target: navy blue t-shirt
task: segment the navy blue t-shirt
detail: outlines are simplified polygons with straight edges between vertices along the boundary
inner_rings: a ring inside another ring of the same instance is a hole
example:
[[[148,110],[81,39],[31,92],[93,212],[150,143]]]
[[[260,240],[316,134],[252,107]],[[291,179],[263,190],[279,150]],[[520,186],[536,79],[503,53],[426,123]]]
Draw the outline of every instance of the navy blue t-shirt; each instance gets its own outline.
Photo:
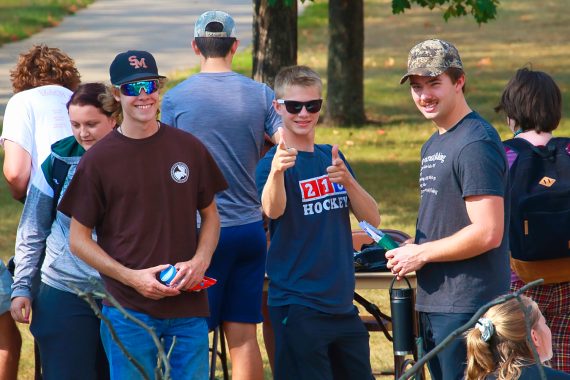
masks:
[[[485,195],[508,197],[507,187],[508,169],[505,153],[499,136],[495,129],[475,112],[471,112],[455,126],[443,134],[436,133],[422,146],[419,184],[421,194],[420,205],[416,229],[416,243],[420,244],[451,236],[471,223],[466,209],[465,198],[470,196]],[[469,259],[456,261],[429,263],[417,271],[418,286],[417,297],[417,310],[424,312],[457,313],[473,313],[482,305],[509,290],[510,275],[508,249],[508,233],[505,233],[500,247]],[[508,198],[505,202],[505,232],[508,230]]]
[[[518,380],[536,380],[541,379],[539,370],[536,364],[535,365],[523,367],[521,371],[521,374]],[[551,368],[547,367],[543,367],[546,379],[551,380],[570,380],[570,374],[555,370]],[[491,375],[487,375],[486,380],[496,380],[497,377],[492,374]]]
[[[325,169],[332,164],[331,145],[314,145],[314,152],[299,152],[295,166],[285,171],[285,185],[287,201],[283,216],[269,222],[271,240],[267,260],[267,273],[270,280],[268,302],[269,306],[283,306],[293,304],[298,304],[329,313],[347,313],[354,309],[352,301],[355,283],[352,239],[349,212],[349,198],[343,187],[330,181]],[[258,164],[256,174],[256,182],[260,198],[270,170],[276,147],[274,146]],[[347,162],[339,151],[340,156],[352,172]]]

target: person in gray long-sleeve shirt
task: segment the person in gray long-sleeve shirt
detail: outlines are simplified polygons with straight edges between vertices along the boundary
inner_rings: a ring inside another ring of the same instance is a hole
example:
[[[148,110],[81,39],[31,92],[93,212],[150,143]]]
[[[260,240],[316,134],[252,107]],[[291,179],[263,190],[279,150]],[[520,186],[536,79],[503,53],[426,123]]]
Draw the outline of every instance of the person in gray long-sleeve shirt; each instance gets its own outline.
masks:
[[[15,255],[16,267],[12,291],[11,314],[15,321],[22,323],[30,323],[30,312],[34,311],[30,329],[39,346],[44,379],[91,379],[96,380],[108,378],[108,366],[99,336],[99,320],[88,304],[76,295],[77,290],[90,291],[97,287],[101,280],[99,273],[70,252],[69,237],[70,218],[60,212],[54,213],[54,202],[59,202],[73,176],[83,153],[112,130],[116,123],[110,113],[103,110],[97,95],[106,92],[106,85],[99,83],[88,83],[80,86],[72,96],[67,106],[70,114],[73,135],[52,144],[51,153],[41,166],[41,170],[34,176],[17,231]],[[68,168],[62,187],[56,185],[55,166]],[[41,283],[38,291],[34,289],[32,280],[41,266]],[[45,250],[45,258],[42,265],[41,258]],[[56,190],[61,187],[60,195]]]

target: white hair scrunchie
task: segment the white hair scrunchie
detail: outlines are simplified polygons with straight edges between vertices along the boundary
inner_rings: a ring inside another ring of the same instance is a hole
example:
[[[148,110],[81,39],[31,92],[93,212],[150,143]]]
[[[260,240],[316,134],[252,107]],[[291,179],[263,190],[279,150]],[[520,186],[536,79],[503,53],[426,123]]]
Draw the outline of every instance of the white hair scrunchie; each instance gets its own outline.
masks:
[[[495,330],[494,326],[491,320],[488,318],[483,317],[479,319],[475,326],[476,327],[480,330],[483,341],[488,342],[494,334]]]

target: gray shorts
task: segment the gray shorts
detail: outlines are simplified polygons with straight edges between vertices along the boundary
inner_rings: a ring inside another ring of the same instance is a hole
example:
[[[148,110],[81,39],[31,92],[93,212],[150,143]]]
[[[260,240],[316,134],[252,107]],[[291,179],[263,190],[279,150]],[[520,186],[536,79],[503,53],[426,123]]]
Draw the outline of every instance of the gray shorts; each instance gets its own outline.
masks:
[[[2,260],[0,260],[0,315],[4,314],[5,312],[9,311],[11,303],[11,286],[13,282],[11,275],[8,271]]]

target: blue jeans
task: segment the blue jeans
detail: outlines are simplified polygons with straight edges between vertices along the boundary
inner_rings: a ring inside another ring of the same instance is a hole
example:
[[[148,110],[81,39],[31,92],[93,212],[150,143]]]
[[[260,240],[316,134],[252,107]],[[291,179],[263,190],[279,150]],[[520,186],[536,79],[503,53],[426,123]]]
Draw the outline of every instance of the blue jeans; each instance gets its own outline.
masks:
[[[158,338],[162,340],[166,353],[171,348],[174,336],[176,341],[170,357],[171,375],[172,380],[197,379],[206,379],[208,375],[208,330],[205,318],[182,318],[162,319],[154,318],[146,314],[130,310],[126,310],[132,315],[154,330]],[[154,373],[157,363],[158,350],[151,337],[143,328],[126,318],[115,307],[103,306],[103,315],[108,318],[118,337],[127,350],[142,366],[150,378],[154,378]],[[101,336],[110,366],[111,379],[121,380],[140,379],[141,375],[135,366],[128,360],[119,347],[113,340],[105,323],[101,323]]]
[[[420,312],[420,334],[423,340],[423,348],[426,353],[430,351],[454,331],[469,321],[473,314],[465,313],[430,313]],[[432,380],[462,380],[464,377],[464,372],[466,368],[466,343],[464,337],[459,337],[454,340],[434,358],[428,362],[428,366]]]

